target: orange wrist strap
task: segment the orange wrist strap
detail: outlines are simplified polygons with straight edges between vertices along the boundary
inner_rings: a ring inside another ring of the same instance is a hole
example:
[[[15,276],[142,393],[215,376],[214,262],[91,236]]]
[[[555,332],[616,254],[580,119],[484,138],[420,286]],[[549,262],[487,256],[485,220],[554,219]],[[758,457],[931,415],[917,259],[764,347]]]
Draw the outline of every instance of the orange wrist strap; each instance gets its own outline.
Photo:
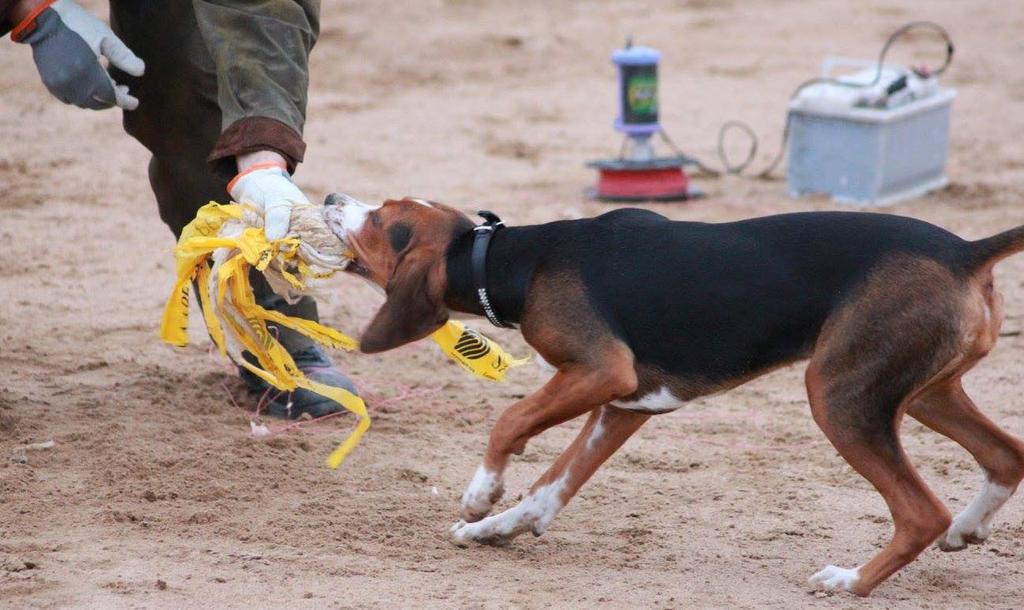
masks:
[[[37,17],[45,10],[57,0],[46,0],[37,6],[19,23],[12,29],[10,36],[11,40],[15,42],[19,42],[27,35],[34,31]]]
[[[230,194],[238,180],[248,174],[258,170],[274,168],[279,168],[287,174],[287,165],[282,162],[267,162],[255,164],[239,173],[228,183],[227,188],[228,193]]]

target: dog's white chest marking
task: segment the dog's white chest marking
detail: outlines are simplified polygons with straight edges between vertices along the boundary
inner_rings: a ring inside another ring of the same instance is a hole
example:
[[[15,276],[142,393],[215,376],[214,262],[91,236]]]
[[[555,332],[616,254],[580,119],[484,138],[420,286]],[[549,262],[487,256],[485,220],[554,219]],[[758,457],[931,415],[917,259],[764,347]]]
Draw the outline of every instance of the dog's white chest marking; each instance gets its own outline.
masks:
[[[639,412],[654,413],[663,413],[676,410],[684,406],[685,402],[673,395],[667,387],[661,387],[657,392],[653,392],[640,397],[635,400],[631,401],[617,400],[614,405],[623,409]]]

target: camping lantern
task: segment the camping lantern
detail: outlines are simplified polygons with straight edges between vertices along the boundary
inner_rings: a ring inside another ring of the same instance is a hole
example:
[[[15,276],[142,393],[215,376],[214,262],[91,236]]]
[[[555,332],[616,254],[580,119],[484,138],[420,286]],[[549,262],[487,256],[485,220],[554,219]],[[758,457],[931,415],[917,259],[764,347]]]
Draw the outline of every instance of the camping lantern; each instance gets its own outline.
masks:
[[[693,161],[685,156],[656,157],[651,136],[658,134],[664,135],[659,123],[658,102],[658,64],[661,54],[656,49],[633,45],[631,40],[627,40],[626,46],[614,52],[611,57],[619,72],[619,112],[613,127],[624,135],[625,139],[618,158],[592,161],[586,164],[599,170],[598,184],[589,194],[598,199],[608,201],[670,201],[687,199],[690,192],[687,178],[681,167]]]

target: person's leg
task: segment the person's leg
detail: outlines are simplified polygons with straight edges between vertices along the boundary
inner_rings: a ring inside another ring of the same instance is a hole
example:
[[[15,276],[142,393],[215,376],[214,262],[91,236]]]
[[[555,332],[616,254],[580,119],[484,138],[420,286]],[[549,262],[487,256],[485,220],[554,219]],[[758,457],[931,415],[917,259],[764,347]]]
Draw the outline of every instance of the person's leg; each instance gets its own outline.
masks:
[[[114,78],[124,82],[140,100],[139,109],[123,112],[123,123],[126,131],[152,152],[149,174],[161,217],[177,237],[186,224],[193,219],[198,208],[212,200],[224,201],[229,176],[220,176],[211,171],[205,158],[214,145],[221,129],[221,116],[217,101],[217,82],[213,64],[198,33],[190,2],[130,1],[111,1],[111,26],[130,48],[146,62],[146,71],[140,78],[112,69]]]
[[[213,201],[224,201],[228,198],[226,187],[231,176],[214,173],[206,160],[221,131],[221,114],[217,101],[217,83],[215,67],[197,27],[191,2],[135,1],[111,1],[111,26],[132,50],[147,63],[143,77],[134,77],[113,69],[115,79],[128,85],[141,102],[137,110],[124,112],[124,129],[151,152],[149,175],[161,218],[177,237],[203,204]],[[313,341],[289,329],[273,328],[274,332],[300,368],[315,380],[354,391],[354,386],[332,363]],[[318,320],[317,307],[313,298],[306,297],[291,305],[275,294],[261,274],[254,270],[250,278],[257,301],[264,307],[306,319]],[[303,389],[275,401],[270,410],[276,414],[297,416],[304,412],[317,416],[340,410],[340,405]],[[245,379],[258,390],[263,382],[247,373]]]

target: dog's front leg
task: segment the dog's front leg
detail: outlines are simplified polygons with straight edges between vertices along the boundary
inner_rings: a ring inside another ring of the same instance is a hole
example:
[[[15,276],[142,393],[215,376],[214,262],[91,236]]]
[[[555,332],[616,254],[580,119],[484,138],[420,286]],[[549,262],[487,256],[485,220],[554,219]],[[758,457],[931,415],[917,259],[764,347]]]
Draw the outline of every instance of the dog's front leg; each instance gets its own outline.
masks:
[[[503,477],[510,455],[522,453],[529,439],[551,427],[593,410],[617,398],[631,394],[636,389],[636,377],[632,367],[632,353],[622,345],[618,349],[609,351],[603,360],[603,367],[573,363],[563,364],[549,382],[537,392],[510,406],[499,418],[492,431],[483,461],[462,497],[462,518],[468,522],[478,521],[487,515],[503,492]]]
[[[588,421],[574,441],[545,474],[537,480],[519,504],[499,514],[474,522],[459,521],[451,530],[452,541],[461,547],[473,541],[482,544],[503,545],[519,534],[529,531],[538,536],[544,532],[557,514],[605,460],[615,452],[650,416],[613,407],[609,405],[593,410]]]

